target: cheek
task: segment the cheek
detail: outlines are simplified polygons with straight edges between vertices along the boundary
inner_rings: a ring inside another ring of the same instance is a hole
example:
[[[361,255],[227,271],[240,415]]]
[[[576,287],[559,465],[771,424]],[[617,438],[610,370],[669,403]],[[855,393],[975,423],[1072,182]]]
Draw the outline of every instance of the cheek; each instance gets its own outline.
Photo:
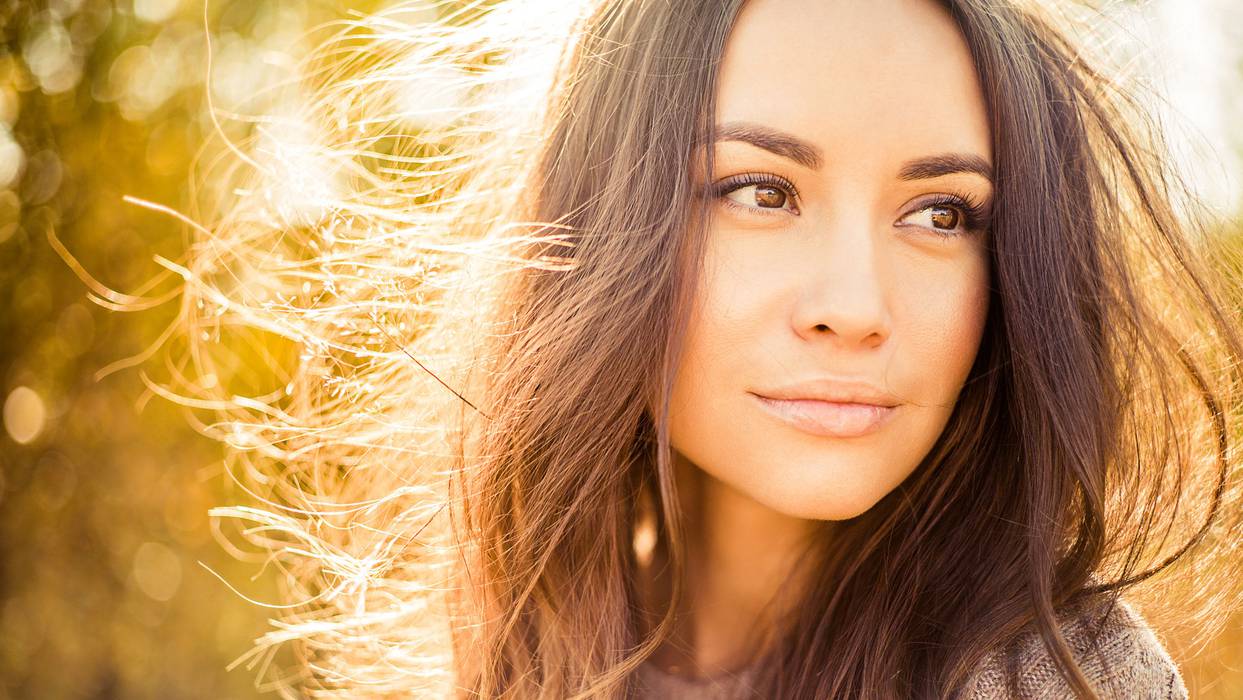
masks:
[[[749,385],[766,372],[761,368],[745,369],[766,353],[766,343],[771,343],[780,324],[773,323],[774,303],[765,299],[765,290],[774,290],[774,280],[766,278],[767,265],[746,264],[738,255],[710,246],[700,275],[670,400],[670,438],[673,447],[702,469],[728,483],[737,482],[732,474],[754,468],[764,445],[770,445],[772,438],[761,430],[745,393]],[[748,454],[741,459],[728,459],[728,454],[741,448]]]
[[[929,271],[911,269],[896,277],[893,285],[895,337],[899,347],[895,348],[895,359],[904,377],[919,378],[909,385],[925,399],[951,403],[955,399],[975,360],[987,316],[989,300],[989,276],[987,259],[982,252]]]
[[[896,344],[890,366],[893,375],[902,379],[910,404],[903,409],[907,413],[903,444],[892,446],[891,457],[904,465],[892,475],[893,488],[914,470],[933,447],[945,429],[976,359],[988,313],[990,284],[989,265],[985,252],[981,251],[929,269],[910,266],[893,286],[894,340]]]

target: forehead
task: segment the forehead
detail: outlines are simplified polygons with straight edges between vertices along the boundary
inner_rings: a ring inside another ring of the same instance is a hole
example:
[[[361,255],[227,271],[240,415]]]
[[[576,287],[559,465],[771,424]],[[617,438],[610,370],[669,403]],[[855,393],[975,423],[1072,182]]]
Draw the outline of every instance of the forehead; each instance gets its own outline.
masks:
[[[991,160],[987,112],[967,45],[946,10],[933,0],[749,0],[739,15],[727,42],[718,84],[717,123],[742,120],[787,130],[822,148],[830,168],[837,162],[882,167],[913,156],[946,151],[975,152]]]

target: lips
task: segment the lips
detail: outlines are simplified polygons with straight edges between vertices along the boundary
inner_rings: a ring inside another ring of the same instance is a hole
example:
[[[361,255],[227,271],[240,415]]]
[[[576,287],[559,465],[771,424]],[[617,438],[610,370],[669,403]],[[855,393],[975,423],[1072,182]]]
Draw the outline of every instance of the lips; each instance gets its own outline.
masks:
[[[816,436],[845,438],[860,437],[876,432],[888,422],[898,410],[896,405],[813,399],[790,399],[774,398],[752,393],[763,410],[784,423],[799,430]]]

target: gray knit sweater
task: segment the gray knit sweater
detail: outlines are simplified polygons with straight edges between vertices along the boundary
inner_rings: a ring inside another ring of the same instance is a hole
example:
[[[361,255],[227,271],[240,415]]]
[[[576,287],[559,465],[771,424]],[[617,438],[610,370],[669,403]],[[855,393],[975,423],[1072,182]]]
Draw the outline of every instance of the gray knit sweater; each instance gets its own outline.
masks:
[[[1120,601],[1101,626],[1095,627],[1093,616],[1081,613],[1064,615],[1061,630],[1089,681],[1095,685],[1102,699],[1152,700],[1186,699],[1188,694],[1178,668],[1152,630],[1138,613],[1124,601]],[[1020,699],[1058,699],[1075,697],[1044,648],[1038,633],[1033,630],[1019,637],[1008,653],[997,651],[989,655],[961,696],[967,700]],[[640,698],[671,698],[679,700],[716,700],[755,697],[749,683],[753,670],[705,679],[693,679],[672,675],[651,664],[644,664],[639,671]],[[1096,650],[1092,648],[1091,639],[1093,631],[1099,631]]]

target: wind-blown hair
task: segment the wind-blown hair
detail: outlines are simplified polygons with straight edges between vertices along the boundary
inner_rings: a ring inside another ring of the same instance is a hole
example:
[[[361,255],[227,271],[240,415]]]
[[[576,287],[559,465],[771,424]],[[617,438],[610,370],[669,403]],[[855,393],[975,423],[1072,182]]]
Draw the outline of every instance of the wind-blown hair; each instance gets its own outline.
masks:
[[[633,689],[633,671],[670,633],[680,585],[668,610],[644,610],[638,597],[640,541],[650,535],[670,550],[675,582],[683,572],[685,530],[671,469],[668,403],[709,218],[708,201],[691,172],[710,172],[716,70],[741,0],[600,0],[569,17],[566,3],[525,2],[440,9],[438,21],[415,21],[407,5],[347,23],[306,59],[287,115],[255,130],[255,147],[230,142],[232,166],[206,177],[223,195],[195,214],[197,237],[183,264],[168,263],[184,280],[174,380],[158,391],[216,416],[201,428],[227,443],[230,471],[258,500],[212,513],[244,527],[226,542],[258,546],[256,556],[277,566],[285,597],[279,621],[246,659],[266,664],[285,642],[299,655],[295,673],[272,684],[310,697],[623,697]],[[997,188],[990,239],[991,306],[977,360],[945,431],[913,475],[866,513],[840,524],[805,560],[818,571],[784,624],[758,653],[757,693],[764,697],[947,697],[961,688],[989,652],[1033,625],[1076,692],[1095,697],[1058,628],[1066,606],[1195,581],[1176,610],[1213,630],[1219,613],[1240,604],[1239,528],[1240,338],[1238,298],[1210,259],[1217,246],[1169,163],[1157,124],[1121,80],[1107,74],[1041,10],[1017,0],[945,1],[969,46],[989,110]],[[270,386],[243,395],[235,385],[267,372]]]

